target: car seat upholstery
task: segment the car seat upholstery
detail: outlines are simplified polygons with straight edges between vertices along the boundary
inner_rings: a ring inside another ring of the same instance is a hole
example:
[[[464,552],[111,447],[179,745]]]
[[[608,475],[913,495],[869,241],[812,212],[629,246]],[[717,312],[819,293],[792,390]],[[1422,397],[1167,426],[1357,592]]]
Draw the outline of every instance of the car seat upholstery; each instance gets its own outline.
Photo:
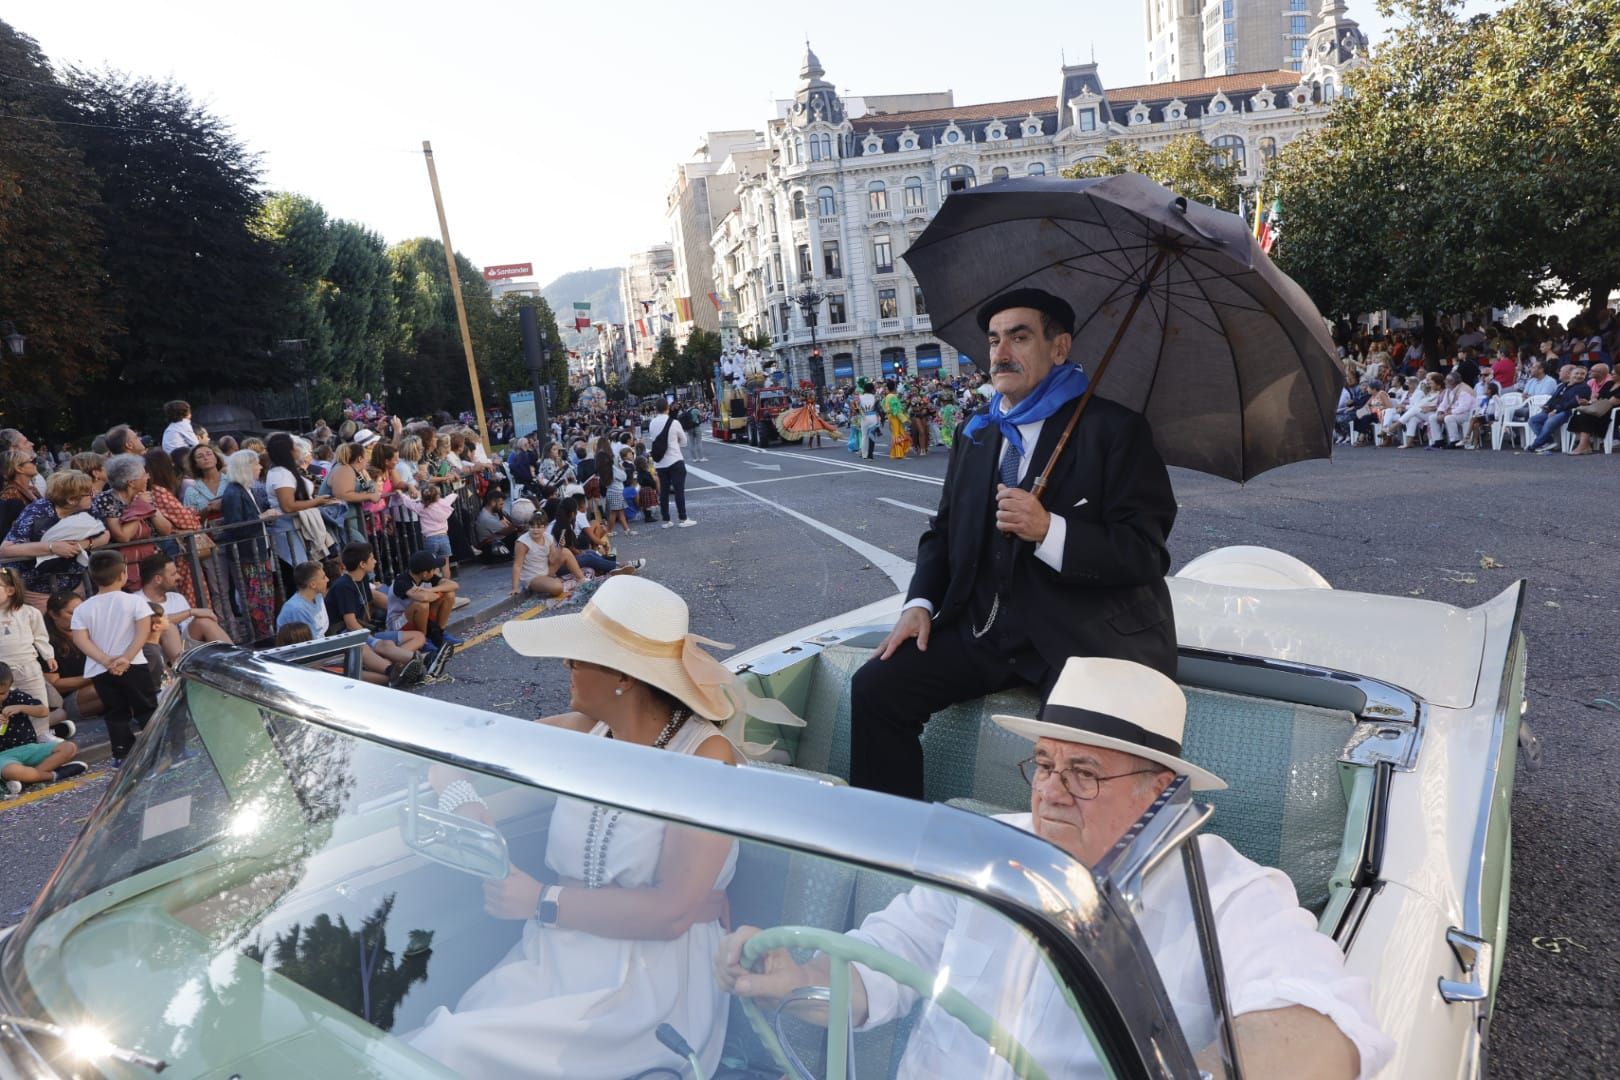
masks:
[[[1198,793],[1197,799],[1217,809],[1209,827],[1251,860],[1283,870],[1294,883],[1302,905],[1319,914],[1328,899],[1329,885],[1344,839],[1348,805],[1337,761],[1352,731],[1354,716],[1346,712],[1185,687],[1188,704],[1184,756],[1224,778],[1227,791]],[[932,801],[969,800],[1000,811],[1027,809],[1029,794],[1016,765],[1029,754],[1030,743],[990,722],[995,713],[1035,716],[1041,704],[1033,690],[1015,688],[943,710],[924,728],[925,797]],[[814,663],[806,711],[807,727],[801,735],[794,764],[799,769],[848,777],[850,678],[871,653],[869,648],[838,645],[824,650]]]

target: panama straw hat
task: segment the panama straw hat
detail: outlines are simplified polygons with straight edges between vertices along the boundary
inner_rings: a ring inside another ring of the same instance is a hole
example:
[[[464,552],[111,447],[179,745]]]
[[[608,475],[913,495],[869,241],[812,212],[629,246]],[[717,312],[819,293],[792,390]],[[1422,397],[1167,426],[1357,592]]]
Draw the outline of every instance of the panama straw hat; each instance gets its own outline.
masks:
[[[613,669],[672,695],[701,717],[721,723],[738,711],[736,676],[700,646],[731,647],[690,633],[688,607],[679,595],[662,585],[640,577],[613,577],[604,582],[580,613],[504,624],[502,631],[506,642],[521,655],[578,660]]]
[[[1193,790],[1221,790],[1227,787],[1223,779],[1181,758],[1186,711],[1185,696],[1175,682],[1156,670],[1131,661],[1110,658],[1072,657],[1067,661],[1037,719],[995,714],[991,719],[1002,728],[1033,741],[1044,738],[1117,750],[1149,760],[1190,778]]]

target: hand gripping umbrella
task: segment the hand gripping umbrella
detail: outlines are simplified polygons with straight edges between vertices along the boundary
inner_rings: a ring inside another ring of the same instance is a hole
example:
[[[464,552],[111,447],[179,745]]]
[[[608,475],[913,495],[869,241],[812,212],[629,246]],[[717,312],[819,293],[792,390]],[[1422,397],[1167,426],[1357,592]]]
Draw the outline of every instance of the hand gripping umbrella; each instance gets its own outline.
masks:
[[[1003,181],[953,194],[904,257],[922,288],[939,337],[966,355],[984,356],[984,337],[975,316],[982,303],[1010,289],[1034,286],[1066,299],[1076,311],[1077,327],[1070,358],[1085,366],[1091,385],[1074,409],[1051,461],[1055,462],[1093,392],[1145,415],[1165,462],[1242,482],[1287,462],[1331,456],[1333,417],[1343,379],[1325,322],[1304,292],[1263,254],[1240,217],[1185,200],[1141,175],[1130,174],[1082,180],[1022,179]],[[1038,498],[1045,485],[1044,473],[1034,488]]]

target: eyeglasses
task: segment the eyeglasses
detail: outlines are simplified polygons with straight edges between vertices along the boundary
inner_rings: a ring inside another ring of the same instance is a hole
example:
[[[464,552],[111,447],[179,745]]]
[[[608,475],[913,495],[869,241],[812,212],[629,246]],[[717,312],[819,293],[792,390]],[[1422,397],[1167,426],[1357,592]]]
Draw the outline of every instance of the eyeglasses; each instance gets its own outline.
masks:
[[[1114,775],[1102,776],[1087,768],[1077,767],[1055,770],[1050,762],[1031,757],[1019,763],[1019,771],[1028,784],[1033,788],[1036,783],[1046,780],[1056,771],[1062,785],[1071,797],[1079,801],[1089,801],[1095,799],[1100,793],[1102,783],[1131,776],[1156,774],[1167,770],[1163,768],[1142,769]]]

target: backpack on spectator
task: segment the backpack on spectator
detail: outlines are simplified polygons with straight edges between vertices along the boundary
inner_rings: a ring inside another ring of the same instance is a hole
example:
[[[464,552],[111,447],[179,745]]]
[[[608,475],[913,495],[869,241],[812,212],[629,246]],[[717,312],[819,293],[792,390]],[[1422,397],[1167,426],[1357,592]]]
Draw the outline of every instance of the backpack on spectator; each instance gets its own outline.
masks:
[[[650,453],[651,461],[655,464],[664,457],[668,449],[671,425],[675,423],[674,417],[671,415],[666,417],[666,422],[652,442]]]

